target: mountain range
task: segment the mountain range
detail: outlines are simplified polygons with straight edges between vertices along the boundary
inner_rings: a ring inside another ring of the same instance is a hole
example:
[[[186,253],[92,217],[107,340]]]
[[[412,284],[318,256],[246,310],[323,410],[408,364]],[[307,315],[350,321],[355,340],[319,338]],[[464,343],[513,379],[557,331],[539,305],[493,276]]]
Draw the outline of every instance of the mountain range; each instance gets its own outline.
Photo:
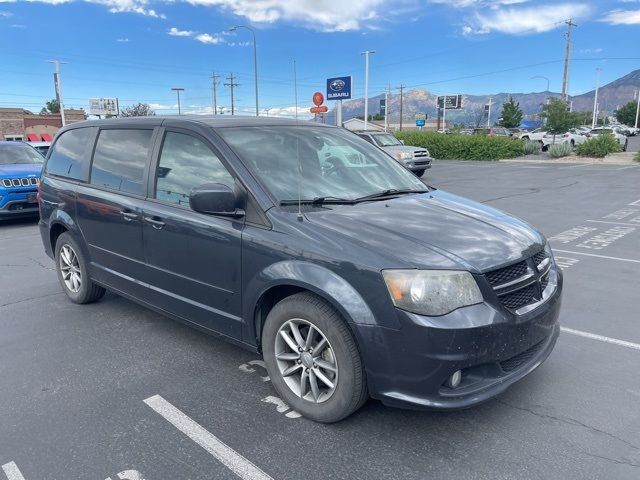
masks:
[[[560,97],[561,93],[545,91],[528,93],[499,93],[491,95],[463,95],[463,108],[459,110],[446,110],[447,121],[473,125],[481,122],[484,110],[484,105],[488,103],[490,98],[492,102],[491,115],[491,122],[497,121],[500,115],[502,104],[512,97],[519,103],[525,117],[532,118],[541,111],[540,106],[550,97]],[[611,113],[621,106],[634,99],[634,93],[640,89],[640,68],[622,77],[599,88],[598,95],[599,112]],[[403,92],[403,121],[412,122],[416,113],[426,113],[429,118],[437,118],[436,95],[422,88],[414,88]],[[364,98],[343,101],[343,120],[364,115]],[[592,111],[595,91],[585,93],[571,98],[573,111]],[[400,94],[389,95],[389,115],[392,121],[398,121],[399,115]],[[377,114],[380,109],[380,100],[384,99],[384,94],[369,98],[369,114]]]

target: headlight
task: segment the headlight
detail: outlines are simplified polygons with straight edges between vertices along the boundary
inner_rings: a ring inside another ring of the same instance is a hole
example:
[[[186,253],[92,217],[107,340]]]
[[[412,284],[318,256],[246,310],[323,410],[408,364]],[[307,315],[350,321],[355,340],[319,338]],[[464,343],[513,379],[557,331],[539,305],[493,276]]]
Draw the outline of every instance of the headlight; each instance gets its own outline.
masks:
[[[547,242],[545,246],[545,251],[550,259],[552,265],[555,264],[555,260],[554,255],[551,248],[550,244]]]
[[[433,316],[443,315],[463,306],[474,305],[483,301],[483,297],[475,280],[469,272],[463,271],[435,270],[383,270],[382,274],[395,306],[401,309],[418,314]]]
[[[405,160],[412,159],[413,157],[413,153],[409,152],[399,152],[396,154],[396,158],[399,160]]]

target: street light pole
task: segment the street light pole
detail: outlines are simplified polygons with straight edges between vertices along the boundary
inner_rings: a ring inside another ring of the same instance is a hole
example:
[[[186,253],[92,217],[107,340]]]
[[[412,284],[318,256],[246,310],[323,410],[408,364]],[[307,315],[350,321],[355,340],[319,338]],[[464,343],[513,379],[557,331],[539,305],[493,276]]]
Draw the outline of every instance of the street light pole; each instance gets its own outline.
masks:
[[[256,37],[254,29],[250,27],[243,25],[238,25],[230,28],[229,31],[234,31],[239,28],[243,28],[248,30],[252,33],[253,39],[254,66],[255,95],[255,104],[256,116],[259,116],[259,104],[258,81],[257,53],[257,48]]]
[[[62,62],[58,60],[47,61],[55,65],[54,82],[55,91],[59,106],[61,117],[61,123],[63,127],[66,125],[66,122],[64,110],[64,104],[62,96],[61,88],[60,71],[60,64],[65,64],[68,62]]]
[[[371,54],[375,54],[375,51],[365,51],[360,54],[365,56],[365,76],[364,111],[364,130],[367,131],[368,121],[368,91],[369,69],[369,57]]]
[[[600,68],[596,68],[596,81],[595,88],[594,103],[593,108],[592,125],[592,129],[596,127],[597,119],[597,105],[598,97],[599,81],[599,77],[602,70]]]
[[[177,87],[173,87],[170,89],[174,91],[178,94],[177,95],[178,115],[181,115],[180,94],[180,92],[185,90],[183,89],[185,88]]]
[[[636,114],[634,127],[637,128],[638,128],[638,124],[640,113],[640,90],[637,90],[636,93],[636,105],[637,103],[636,110]]]

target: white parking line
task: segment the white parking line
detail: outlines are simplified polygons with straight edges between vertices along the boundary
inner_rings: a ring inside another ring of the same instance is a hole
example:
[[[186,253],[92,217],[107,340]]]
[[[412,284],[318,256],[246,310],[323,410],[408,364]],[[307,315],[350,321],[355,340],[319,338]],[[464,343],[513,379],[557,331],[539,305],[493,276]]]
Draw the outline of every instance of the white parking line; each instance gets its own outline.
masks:
[[[577,255],[581,255],[599,258],[613,260],[622,261],[640,264],[640,260],[634,259],[629,259],[617,257],[607,256],[601,255],[582,252],[569,251],[553,248],[553,252],[559,252],[573,254]]]
[[[557,169],[567,169],[584,167],[588,166],[592,166],[592,164],[576,164],[578,165],[573,165],[564,167],[560,167]]]
[[[25,479],[18,468],[14,461],[2,465],[2,468],[8,480],[25,480]]]
[[[274,480],[250,461],[238,453],[159,395],[155,395],[144,400],[145,403],[192,440],[203,448],[243,480]]]
[[[616,168],[615,170],[620,171],[618,170],[623,170],[635,168],[639,168],[640,166],[640,165],[634,165],[632,166],[628,166],[620,168]]]
[[[631,226],[635,227],[639,225],[637,224],[628,223],[622,222],[608,221],[596,220],[586,220],[589,222],[596,223],[611,224],[627,226]]]
[[[613,344],[637,350],[640,350],[640,344],[630,342],[613,338],[591,333],[572,329],[565,327],[560,327],[561,331],[571,334],[591,339]]]

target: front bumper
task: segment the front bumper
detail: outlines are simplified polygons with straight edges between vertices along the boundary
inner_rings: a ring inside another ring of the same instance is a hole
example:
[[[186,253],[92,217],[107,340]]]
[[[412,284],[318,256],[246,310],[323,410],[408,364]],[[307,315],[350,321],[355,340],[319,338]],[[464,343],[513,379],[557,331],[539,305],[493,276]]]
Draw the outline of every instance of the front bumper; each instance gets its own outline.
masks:
[[[17,192],[5,191],[7,190],[0,191],[0,217],[6,217],[26,215],[33,215],[38,214],[39,210],[38,204],[36,202],[36,198],[37,190],[32,190]]]
[[[412,171],[416,171],[428,169],[432,167],[433,158],[429,157],[420,157],[422,158],[417,158],[405,160],[402,161],[405,167]]]
[[[534,370],[547,358],[553,349],[559,334],[558,318],[561,304],[562,278],[560,273],[557,287],[552,296],[535,310],[519,316],[485,303],[459,309],[441,317],[426,317],[396,310],[402,328],[395,330],[374,326],[355,326],[363,357],[371,396],[390,406],[410,408],[439,409],[449,410],[467,408],[491,399]],[[461,385],[454,389],[444,386],[448,379],[456,370],[462,370],[463,375]]]

